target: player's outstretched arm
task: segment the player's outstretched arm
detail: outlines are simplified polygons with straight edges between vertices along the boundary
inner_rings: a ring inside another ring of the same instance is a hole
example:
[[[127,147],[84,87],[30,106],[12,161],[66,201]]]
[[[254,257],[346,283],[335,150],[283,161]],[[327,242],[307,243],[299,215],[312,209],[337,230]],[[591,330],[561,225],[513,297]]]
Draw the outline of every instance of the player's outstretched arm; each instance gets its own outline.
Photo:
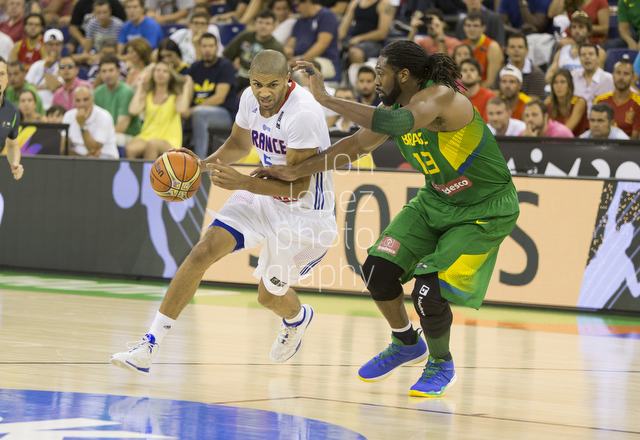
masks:
[[[209,171],[208,164],[217,163],[217,159],[223,164],[232,164],[245,157],[250,153],[252,146],[250,139],[250,134],[248,130],[243,129],[234,123],[232,127],[232,131],[230,136],[220,148],[210,156],[204,159],[199,158],[193,151],[183,148],[169,150],[174,151],[183,152],[189,155],[198,161],[200,167],[203,172]]]
[[[324,87],[324,79],[321,73],[316,70],[310,62],[298,61],[294,70],[303,71],[309,80],[310,89],[314,97],[321,105],[342,115],[361,127],[391,137],[397,137],[418,129],[423,128],[430,124],[440,115],[443,110],[452,104],[456,92],[447,87],[430,87],[419,91],[413,95],[409,104],[402,108],[395,110],[383,107],[374,107],[356,102],[336,98],[328,93]]]
[[[260,178],[266,178],[277,179],[287,181],[294,181],[302,177],[342,167],[356,160],[361,156],[366,154],[372,151],[388,139],[388,136],[375,133],[369,130],[361,129],[353,135],[344,138],[337,142],[326,150],[305,160],[290,166],[275,166],[261,167],[256,169],[252,172],[252,176]]]

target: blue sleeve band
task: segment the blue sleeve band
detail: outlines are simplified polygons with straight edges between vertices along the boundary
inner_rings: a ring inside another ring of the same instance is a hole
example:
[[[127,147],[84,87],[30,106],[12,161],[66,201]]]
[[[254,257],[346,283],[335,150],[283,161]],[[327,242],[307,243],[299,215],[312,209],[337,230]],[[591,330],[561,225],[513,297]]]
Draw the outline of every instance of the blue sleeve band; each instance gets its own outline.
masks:
[[[398,137],[411,132],[415,123],[414,117],[412,112],[406,109],[400,109],[392,110],[379,107],[375,109],[372,121],[372,131],[378,133],[387,135],[393,138]]]

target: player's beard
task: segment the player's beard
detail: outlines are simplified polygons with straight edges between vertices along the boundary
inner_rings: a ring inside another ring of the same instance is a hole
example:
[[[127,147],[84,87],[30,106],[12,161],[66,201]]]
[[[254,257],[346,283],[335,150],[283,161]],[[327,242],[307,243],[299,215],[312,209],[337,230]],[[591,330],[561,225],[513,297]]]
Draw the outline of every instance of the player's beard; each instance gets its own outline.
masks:
[[[392,90],[388,95],[381,91],[377,91],[380,97],[382,102],[385,106],[389,107],[395,104],[400,95],[402,91],[399,83],[394,76],[394,86]]]

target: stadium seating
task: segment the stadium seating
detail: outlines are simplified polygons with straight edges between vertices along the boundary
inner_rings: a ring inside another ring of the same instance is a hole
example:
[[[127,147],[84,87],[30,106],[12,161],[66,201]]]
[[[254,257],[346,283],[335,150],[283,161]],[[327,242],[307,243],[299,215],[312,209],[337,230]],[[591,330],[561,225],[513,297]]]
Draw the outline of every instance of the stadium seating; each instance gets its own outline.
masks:
[[[222,45],[225,46],[238,34],[244,30],[246,26],[245,24],[235,23],[230,24],[218,24],[220,32],[221,40]]]
[[[174,23],[168,23],[166,24],[162,24],[161,27],[165,38],[169,38],[173,33],[180,29],[182,29],[186,28],[186,25]]]
[[[605,71],[613,73],[613,66],[619,61],[624,58],[629,59],[632,64],[638,54],[638,50],[628,49],[611,49],[607,51],[607,56],[605,64]]]
[[[228,9],[226,4],[214,4],[210,6],[210,15],[213,16],[226,13]]]

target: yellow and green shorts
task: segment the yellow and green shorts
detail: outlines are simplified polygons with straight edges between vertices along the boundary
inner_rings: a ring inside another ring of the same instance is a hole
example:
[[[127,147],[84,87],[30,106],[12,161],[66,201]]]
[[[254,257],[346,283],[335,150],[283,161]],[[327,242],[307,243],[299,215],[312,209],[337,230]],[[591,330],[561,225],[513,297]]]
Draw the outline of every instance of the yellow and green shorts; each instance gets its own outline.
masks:
[[[401,280],[404,284],[417,275],[438,272],[442,297],[456,304],[477,308],[482,304],[496,262],[498,247],[514,228],[519,214],[519,206],[515,188],[511,182],[505,189],[475,205],[459,206],[444,203],[427,187],[421,188],[416,197],[410,201],[392,221],[374,245],[368,249],[369,255],[384,258],[398,265],[405,271]]]

